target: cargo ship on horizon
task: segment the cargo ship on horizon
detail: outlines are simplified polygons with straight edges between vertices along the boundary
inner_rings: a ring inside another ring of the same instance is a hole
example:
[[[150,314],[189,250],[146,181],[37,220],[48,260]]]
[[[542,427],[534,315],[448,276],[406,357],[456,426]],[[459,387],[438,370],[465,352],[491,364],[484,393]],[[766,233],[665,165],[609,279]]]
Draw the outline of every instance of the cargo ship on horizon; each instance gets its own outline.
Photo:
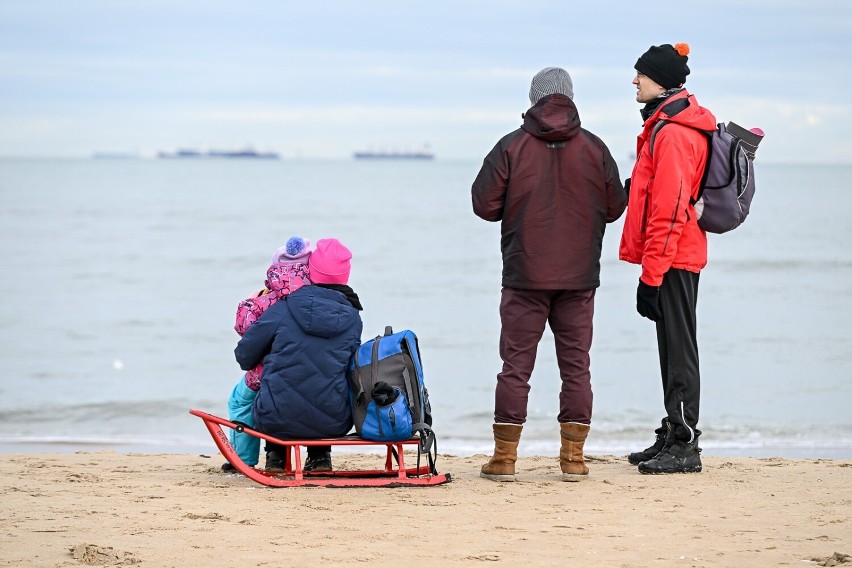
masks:
[[[364,159],[417,160],[432,160],[435,156],[427,147],[419,150],[403,151],[392,150],[390,151],[378,150],[380,151],[367,150],[357,151],[353,153],[354,159]]]
[[[202,152],[194,149],[180,149],[175,152],[158,152],[157,157],[168,159],[195,158],[237,158],[260,159],[271,159],[275,160],[280,159],[279,154],[274,152],[258,152],[251,148],[233,151],[223,150],[210,150],[206,152]]]

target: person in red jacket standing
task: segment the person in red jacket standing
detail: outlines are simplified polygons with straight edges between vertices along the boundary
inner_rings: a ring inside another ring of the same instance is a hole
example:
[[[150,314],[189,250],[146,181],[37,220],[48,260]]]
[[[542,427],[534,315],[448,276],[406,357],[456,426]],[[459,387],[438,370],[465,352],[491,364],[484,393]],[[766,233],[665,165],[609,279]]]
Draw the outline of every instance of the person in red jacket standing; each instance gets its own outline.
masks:
[[[626,205],[626,195],[610,152],[602,140],[581,127],[578,111],[573,102],[573,85],[569,74],[559,67],[544,68],[533,78],[529,95],[532,106],[523,116],[523,126],[503,137],[486,157],[471,189],[474,213],[487,221],[501,221],[501,247],[503,260],[500,353],[504,365],[497,378],[493,432],[496,446],[492,458],[481,468],[481,476],[496,481],[515,481],[515,465],[521,432],[527,416],[529,381],[535,362],[537,346],[548,323],[554,335],[562,384],[558,419],[561,432],[560,467],[565,481],[578,481],[589,474],[583,459],[583,446],[590,428],[593,403],[589,367],[595,292],[600,283],[600,257],[606,224],[620,218]]]
[[[636,101],[645,105],[641,112],[644,124],[637,141],[637,159],[628,183],[629,202],[624,224],[619,255],[622,260],[642,266],[637,292],[637,312],[655,322],[666,412],[653,445],[643,451],[630,454],[627,459],[643,473],[701,472],[698,423],[700,391],[699,358],[696,331],[696,306],[700,271],[707,263],[707,235],[698,225],[692,200],[697,197],[708,153],[707,137],[701,131],[715,130],[716,118],[682,87],[690,71],[687,65],[689,46],[684,43],[653,46],[638,59],[635,65]],[[655,133],[652,154],[650,144],[651,133],[661,119],[668,122]]]

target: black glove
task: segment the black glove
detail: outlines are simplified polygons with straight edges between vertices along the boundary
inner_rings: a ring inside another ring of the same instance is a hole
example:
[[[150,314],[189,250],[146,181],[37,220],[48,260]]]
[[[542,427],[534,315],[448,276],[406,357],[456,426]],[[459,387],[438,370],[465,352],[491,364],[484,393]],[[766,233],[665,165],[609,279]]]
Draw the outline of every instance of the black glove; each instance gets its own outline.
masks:
[[[660,287],[650,286],[640,280],[637,290],[637,310],[640,315],[656,322],[661,320],[663,316],[660,304]]]
[[[629,199],[630,186],[631,184],[631,178],[626,178],[624,182],[624,188],[626,193]]]

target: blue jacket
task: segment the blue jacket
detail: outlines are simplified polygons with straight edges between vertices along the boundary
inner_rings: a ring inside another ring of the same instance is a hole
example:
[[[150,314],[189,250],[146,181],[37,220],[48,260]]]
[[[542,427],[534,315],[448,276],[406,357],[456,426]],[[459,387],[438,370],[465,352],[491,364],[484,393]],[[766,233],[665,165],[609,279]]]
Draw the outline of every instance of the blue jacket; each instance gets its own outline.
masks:
[[[263,367],[260,388],[252,409],[256,429],[280,438],[305,439],[344,436],[353,426],[347,371],[351,358],[360,345],[362,322],[359,313],[341,292],[312,285],[303,287],[271,306],[244,335],[235,349],[236,360],[244,371],[251,369],[262,361]]]

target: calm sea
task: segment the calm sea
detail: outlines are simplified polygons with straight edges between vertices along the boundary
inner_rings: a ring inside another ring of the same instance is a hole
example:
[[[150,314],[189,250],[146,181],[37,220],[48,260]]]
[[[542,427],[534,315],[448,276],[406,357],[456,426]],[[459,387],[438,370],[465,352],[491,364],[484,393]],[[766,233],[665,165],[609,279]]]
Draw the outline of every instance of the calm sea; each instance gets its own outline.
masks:
[[[337,236],[355,252],[351,283],[362,299],[365,338],[381,333],[386,325],[414,330],[419,335],[441,452],[465,455],[490,451],[493,395],[498,359],[500,273],[499,226],[479,220],[471,212],[469,189],[480,162],[410,162],[197,160],[1,160],[0,173],[0,451],[69,451],[102,447],[122,451],[211,452],[216,450],[201,422],[187,413],[191,407],[226,416],[226,399],[240,372],[232,356],[237,337],[232,328],[236,303],[261,287],[270,253],[294,233],[313,240]],[[749,221],[732,234],[711,236],[710,263],[700,279],[699,323],[702,376],[702,445],[706,455],[734,455],[851,458],[852,454],[852,225],[851,167],[758,165],[758,191]],[[592,365],[595,410],[587,452],[618,454],[647,445],[663,411],[653,326],[634,312],[634,297],[639,268],[616,260],[620,221],[607,231],[597,304]],[[546,333],[540,346],[521,452],[555,454],[560,440],[556,420],[559,382],[551,334]]]

